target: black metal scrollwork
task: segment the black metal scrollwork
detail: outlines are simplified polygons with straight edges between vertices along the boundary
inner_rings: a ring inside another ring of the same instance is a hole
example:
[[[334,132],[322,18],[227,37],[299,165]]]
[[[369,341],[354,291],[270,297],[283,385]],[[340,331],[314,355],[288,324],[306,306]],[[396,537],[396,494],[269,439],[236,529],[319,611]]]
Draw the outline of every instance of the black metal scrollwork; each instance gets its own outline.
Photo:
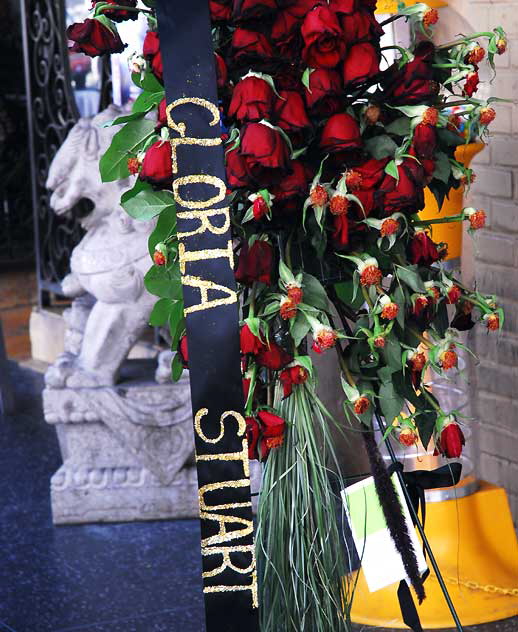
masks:
[[[31,148],[32,190],[34,212],[36,251],[40,295],[51,292],[60,294],[60,281],[68,272],[71,251],[83,235],[77,216],[82,212],[78,209],[61,218],[53,213],[49,203],[50,195],[45,186],[50,165],[54,156],[79,116],[71,82],[66,36],[65,11],[63,0],[22,0],[22,22],[24,33],[24,53],[29,122],[29,135]],[[109,60],[105,60],[103,70],[103,86],[100,106],[111,99],[111,79],[109,69]]]

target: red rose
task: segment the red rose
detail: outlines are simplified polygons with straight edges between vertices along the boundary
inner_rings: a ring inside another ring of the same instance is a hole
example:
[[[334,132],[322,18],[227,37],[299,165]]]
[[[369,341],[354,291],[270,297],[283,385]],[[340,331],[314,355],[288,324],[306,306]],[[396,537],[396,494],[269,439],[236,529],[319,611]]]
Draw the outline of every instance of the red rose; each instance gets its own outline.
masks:
[[[260,410],[257,414],[260,424],[262,437],[260,445],[262,460],[266,459],[271,449],[279,447],[282,445],[284,439],[285,425],[285,420],[279,416],[265,410]]]
[[[251,285],[255,281],[271,285],[271,277],[274,257],[273,248],[268,242],[260,240],[256,240],[250,249],[248,244],[245,240],[240,252],[238,266],[235,273],[237,281],[246,285]]]
[[[259,460],[258,448],[258,444],[260,435],[260,430],[258,422],[252,417],[248,417],[246,420],[246,427],[248,446],[248,455],[250,460]]]
[[[297,135],[312,127],[311,123],[307,115],[303,98],[299,92],[291,90],[282,90],[278,93],[280,98],[276,100],[274,109],[276,125],[285,131],[290,135],[294,135],[293,141],[297,140]]]
[[[182,366],[186,369],[188,369],[189,354],[188,353],[188,345],[187,336],[183,335],[179,341],[178,348],[177,352],[182,362]]]
[[[347,214],[342,214],[333,216],[333,224],[334,228],[332,236],[333,242],[339,247],[344,247],[348,244],[349,240],[349,222]]]
[[[429,160],[433,159],[437,143],[437,131],[435,126],[423,123],[419,123],[415,128],[412,142],[416,157],[420,160]]]
[[[167,105],[165,97],[159,104],[158,108],[157,119],[157,128],[163,127],[167,126],[167,115],[166,111]]]
[[[315,0],[299,0],[295,3],[290,4],[285,9],[277,12],[276,17],[271,30],[271,38],[283,58],[292,58],[299,54],[302,43],[300,31],[300,27],[306,15],[315,5]]]
[[[321,69],[317,69],[309,73],[309,89],[305,88],[305,98],[308,108],[318,116],[325,117],[332,115],[340,109],[343,99],[343,87],[342,80],[339,73],[335,70]]]
[[[234,32],[232,38],[233,59],[235,63],[244,64],[252,64],[259,60],[259,61],[273,58],[273,50],[271,45],[267,38],[261,33],[241,28],[237,28]]]
[[[246,323],[242,328],[240,332],[240,346],[242,354],[257,354],[261,349],[264,345],[258,337],[254,335]]]
[[[462,449],[465,444],[465,439],[462,431],[458,424],[454,422],[452,422],[445,425],[440,435],[439,444],[439,449],[441,453],[448,458],[459,458],[462,453]]]
[[[228,77],[228,71],[224,60],[222,56],[215,52],[216,71],[217,79],[217,85],[219,89],[223,89],[223,88],[227,87]]]
[[[463,91],[467,96],[471,98],[478,88],[479,82],[479,76],[477,71],[468,74],[464,86]]]
[[[149,62],[153,73],[161,82],[163,79],[163,62],[160,50],[160,43],[158,33],[155,31],[148,31],[145,37],[143,47],[143,55]]]
[[[294,211],[302,207],[300,203],[301,199],[307,197],[310,181],[312,176],[307,166],[303,164],[299,159],[291,162],[290,166],[292,171],[291,174],[283,178],[277,186],[272,189],[274,196],[274,207],[278,210],[281,206],[284,211]]]
[[[238,147],[227,151],[225,155],[226,165],[226,175],[227,185],[232,189],[249,186],[250,180],[247,168],[247,164],[244,158],[240,153]]]
[[[67,30],[67,35],[68,39],[74,42],[73,46],[69,49],[73,52],[81,52],[91,57],[99,56],[104,54],[119,53],[123,51],[125,47],[116,30],[112,30],[97,19],[87,19],[82,23],[72,24]]]
[[[283,391],[284,397],[291,395],[294,383],[296,385],[304,383],[309,377],[308,371],[304,367],[297,365],[285,369],[280,372],[279,378],[283,385]]]
[[[349,15],[342,16],[341,21],[341,25],[344,38],[348,46],[358,42],[379,39],[383,33],[383,30],[371,12],[359,10]]]
[[[113,9],[115,10],[104,9],[102,12],[106,17],[116,22],[122,22],[128,20],[136,20],[140,14],[136,11],[130,11],[122,9]],[[136,8],[137,0],[102,0],[102,3],[107,3],[120,6]],[[101,3],[101,0],[92,0],[92,9],[95,9],[96,4]]]
[[[164,188],[172,182],[173,175],[172,170],[172,151],[170,143],[166,141],[157,141],[147,149],[139,176],[141,180],[148,182],[155,187]]]
[[[269,344],[263,346],[257,355],[257,360],[260,365],[271,370],[279,370],[288,364],[293,360],[293,357],[274,342],[270,340]]]
[[[439,85],[433,80],[434,72],[432,66],[435,50],[434,45],[429,41],[419,43],[414,53],[414,59],[400,69],[396,63],[388,70],[384,84],[386,97],[390,102],[398,104],[412,104],[421,103],[433,99],[438,93]]]
[[[414,213],[420,210],[424,207],[424,173],[422,167],[412,159],[405,159],[402,164],[398,166],[399,180],[397,181],[391,176],[387,175],[380,186],[380,194],[384,196],[382,204],[386,216],[395,212],[410,213]]]
[[[305,46],[302,52],[303,61],[311,68],[335,68],[344,57],[346,50],[346,44],[343,38],[341,28],[335,13],[326,6],[317,6],[307,14],[301,28]]]
[[[276,0],[234,0],[233,5],[233,17],[236,22],[246,20],[262,18],[277,10],[277,5]]]
[[[279,131],[266,123],[248,123],[241,129],[241,140],[240,153],[245,159],[249,173],[261,186],[266,187],[277,182],[289,172],[290,162],[290,153],[287,144]]]
[[[360,148],[362,144],[359,126],[356,120],[350,115],[346,113],[338,113],[330,117],[324,127],[320,141],[320,147],[323,151],[331,153],[340,151]]]
[[[329,0],[329,8],[337,14],[351,14],[357,10],[357,4],[356,0]]]
[[[349,50],[343,66],[343,79],[345,84],[353,85],[363,83],[376,75],[379,71],[379,54],[377,49],[370,43],[359,43],[352,46]]]
[[[211,20],[215,22],[228,21],[232,18],[232,13],[231,0],[209,0],[209,5],[211,17]]]
[[[415,234],[409,244],[409,259],[412,264],[418,264],[426,266],[430,266],[434,262],[438,261],[440,257],[435,244],[430,238],[426,232],[420,231]]]
[[[272,111],[275,95],[271,85],[265,80],[261,78],[253,76],[248,76],[238,82],[234,90],[228,112],[228,117],[235,117],[239,122],[250,121],[259,121],[263,119],[269,119]]]

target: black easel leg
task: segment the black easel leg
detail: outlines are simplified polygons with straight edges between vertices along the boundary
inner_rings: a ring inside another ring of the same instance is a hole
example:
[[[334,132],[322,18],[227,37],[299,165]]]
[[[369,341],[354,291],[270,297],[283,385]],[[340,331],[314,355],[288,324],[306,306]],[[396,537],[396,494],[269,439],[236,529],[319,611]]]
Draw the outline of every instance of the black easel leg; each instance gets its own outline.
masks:
[[[443,578],[423,527],[416,512],[405,484],[402,472],[398,469],[395,470],[404,493],[406,501],[420,535],[434,571],[456,626],[458,632],[463,632],[463,629]],[[389,439],[385,441],[392,463],[397,464],[397,459]],[[376,413],[376,419],[380,430],[383,436],[386,430],[385,424],[381,417]]]

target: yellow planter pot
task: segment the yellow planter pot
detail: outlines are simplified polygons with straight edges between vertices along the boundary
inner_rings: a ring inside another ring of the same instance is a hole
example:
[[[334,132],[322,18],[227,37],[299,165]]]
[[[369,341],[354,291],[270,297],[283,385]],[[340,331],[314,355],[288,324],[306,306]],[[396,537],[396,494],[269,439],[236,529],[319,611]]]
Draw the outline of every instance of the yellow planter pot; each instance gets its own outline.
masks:
[[[398,0],[378,0],[377,6],[375,12],[381,14],[394,14],[398,12]],[[432,8],[438,8],[442,7],[447,6],[447,2],[440,0],[427,0],[426,5]],[[418,3],[421,0],[405,0],[404,4],[407,6],[410,6]]]
[[[442,218],[459,214],[463,207],[464,186],[462,186],[457,189],[451,189],[449,193],[449,197],[445,199],[440,210],[434,196],[429,189],[425,189],[425,208],[419,215],[420,219],[427,220]],[[448,254],[447,259],[455,259],[461,257],[462,245],[462,222],[452,222],[450,223],[432,225],[432,237],[435,242],[444,242],[448,244]],[[455,152],[455,158],[467,167],[469,167],[472,160],[485,146],[482,142],[460,145]]]

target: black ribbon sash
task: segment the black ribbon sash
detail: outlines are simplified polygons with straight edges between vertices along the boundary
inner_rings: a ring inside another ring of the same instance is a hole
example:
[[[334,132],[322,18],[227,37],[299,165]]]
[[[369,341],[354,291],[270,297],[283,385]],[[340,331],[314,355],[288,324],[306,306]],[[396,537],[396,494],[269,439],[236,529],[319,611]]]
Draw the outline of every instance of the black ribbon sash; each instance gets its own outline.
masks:
[[[225,202],[226,192],[224,161],[208,0],[157,0],[157,12],[173,161],[173,192],[177,207],[177,227],[187,330],[200,507],[202,560],[207,632],[253,632],[258,631],[257,592],[250,479],[240,362],[238,304],[233,268],[233,257],[229,209]]]

